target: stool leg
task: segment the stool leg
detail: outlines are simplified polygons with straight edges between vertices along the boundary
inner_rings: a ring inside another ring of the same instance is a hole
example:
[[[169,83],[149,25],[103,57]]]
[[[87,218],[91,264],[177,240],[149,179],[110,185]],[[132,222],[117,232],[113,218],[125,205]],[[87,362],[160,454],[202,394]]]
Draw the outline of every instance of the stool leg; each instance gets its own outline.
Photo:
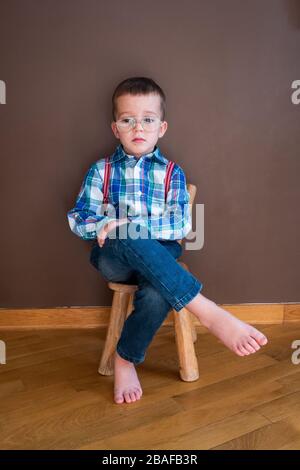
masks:
[[[132,313],[134,306],[134,294],[129,294],[129,299],[127,313],[126,318],[128,318],[128,316]]]
[[[194,344],[197,340],[197,331],[195,325],[193,321],[193,317],[194,317],[192,313],[190,312],[189,312],[191,327],[193,340]],[[189,269],[185,262],[179,261],[179,264],[185,269],[189,272]]]
[[[194,316],[190,311],[189,313],[191,326],[192,332],[193,342],[195,343],[197,340],[197,332],[195,324],[193,320]]]
[[[114,293],[108,328],[103,352],[101,358],[98,370],[99,373],[103,375],[113,375],[114,371],[114,357],[116,349],[116,346],[120,337],[124,323],[126,319],[128,311],[130,296],[130,294],[122,292],[115,291]]]
[[[199,377],[198,361],[195,352],[193,336],[193,330],[191,322],[190,312],[184,308],[177,312],[173,310],[173,317],[175,330],[175,334],[180,370],[180,376],[183,381],[196,381]]]

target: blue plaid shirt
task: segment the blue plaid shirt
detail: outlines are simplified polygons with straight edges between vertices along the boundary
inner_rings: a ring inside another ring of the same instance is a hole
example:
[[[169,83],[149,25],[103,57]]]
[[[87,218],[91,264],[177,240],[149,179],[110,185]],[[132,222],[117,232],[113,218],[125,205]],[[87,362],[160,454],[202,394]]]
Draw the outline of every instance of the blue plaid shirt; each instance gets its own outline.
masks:
[[[163,240],[180,240],[186,236],[191,229],[191,216],[189,204],[190,195],[187,190],[185,174],[180,166],[176,163],[173,169],[170,181],[170,185],[165,205],[165,188],[164,181],[168,161],[161,152],[158,146],[155,146],[153,152],[143,155],[139,158],[126,154],[121,142],[110,157],[111,168],[109,184],[109,196],[108,213],[104,211],[103,198],[103,188],[105,159],[102,158],[91,165],[85,176],[75,203],[75,207],[68,211],[67,216],[70,228],[78,236],[85,240],[93,240],[105,225],[112,220],[126,217],[131,221],[138,223],[147,228],[152,238]]]

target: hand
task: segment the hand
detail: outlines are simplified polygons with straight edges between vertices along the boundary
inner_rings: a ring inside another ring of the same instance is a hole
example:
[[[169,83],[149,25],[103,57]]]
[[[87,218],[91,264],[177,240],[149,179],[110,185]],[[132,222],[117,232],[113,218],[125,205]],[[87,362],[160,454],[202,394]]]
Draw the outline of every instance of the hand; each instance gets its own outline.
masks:
[[[109,232],[115,228],[115,227],[123,224],[128,222],[130,221],[126,218],[122,219],[116,220],[111,221],[104,226],[97,236],[98,243],[101,248],[104,245],[106,237],[107,237],[108,233]]]

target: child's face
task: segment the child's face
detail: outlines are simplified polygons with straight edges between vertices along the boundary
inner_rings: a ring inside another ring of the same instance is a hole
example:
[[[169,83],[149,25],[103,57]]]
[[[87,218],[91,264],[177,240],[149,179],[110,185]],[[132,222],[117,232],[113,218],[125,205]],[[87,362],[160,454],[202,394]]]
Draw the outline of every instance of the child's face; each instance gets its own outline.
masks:
[[[154,94],[142,95],[131,95],[129,94],[123,95],[117,98],[117,113],[116,120],[132,117],[136,118],[140,122],[136,122],[136,126],[128,131],[118,130],[115,120],[111,124],[112,129],[116,138],[120,140],[126,153],[138,157],[148,153],[152,152],[159,138],[161,138],[166,132],[168,125],[166,121],[160,123],[156,130],[144,130],[140,121],[141,118],[155,116],[161,120],[160,99],[159,95],[152,93]],[[141,141],[135,141],[136,138],[144,139]]]

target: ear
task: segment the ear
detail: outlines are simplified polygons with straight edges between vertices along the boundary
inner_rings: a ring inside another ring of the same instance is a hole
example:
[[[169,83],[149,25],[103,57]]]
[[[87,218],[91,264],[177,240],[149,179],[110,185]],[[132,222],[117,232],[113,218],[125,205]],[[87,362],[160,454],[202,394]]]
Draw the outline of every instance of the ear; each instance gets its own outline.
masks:
[[[167,121],[163,121],[160,126],[160,130],[158,136],[159,138],[163,137],[163,136],[165,133],[168,127],[168,125]]]
[[[119,139],[120,138],[118,130],[115,122],[113,122],[115,121],[111,122],[111,127],[114,134],[117,139]]]

